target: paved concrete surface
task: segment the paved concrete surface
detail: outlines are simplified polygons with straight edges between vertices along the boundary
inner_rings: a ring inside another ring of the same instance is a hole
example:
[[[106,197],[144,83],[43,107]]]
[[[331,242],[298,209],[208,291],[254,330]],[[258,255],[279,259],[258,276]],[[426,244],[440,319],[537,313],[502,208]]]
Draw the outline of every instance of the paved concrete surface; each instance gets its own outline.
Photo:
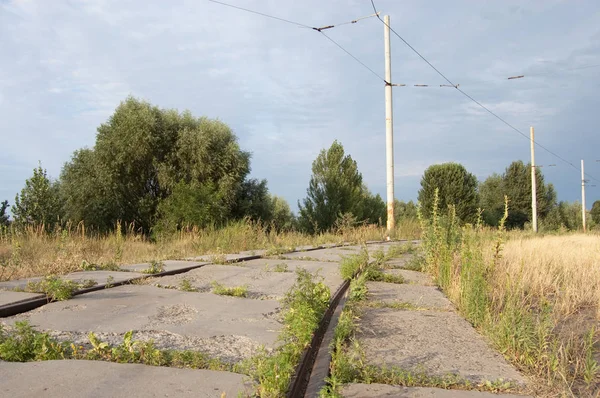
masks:
[[[244,383],[245,376],[233,373],[204,370],[182,369],[149,366],[137,364],[119,364],[97,361],[84,361],[60,360],[53,361],[22,363],[0,363],[0,396],[15,398],[43,397],[52,398],[86,398],[106,397],[121,398],[172,397],[222,397],[224,392],[226,397],[249,396],[251,392],[251,386]]]
[[[227,287],[247,286],[248,290],[248,297],[255,299],[273,299],[278,300],[284,297],[285,293],[294,285],[296,278],[295,273],[289,272],[269,272],[263,269],[256,269],[234,265],[219,265],[211,264],[200,269],[181,274],[159,278],[153,281],[163,286],[180,286],[185,279],[196,289],[200,292],[210,292],[212,289],[211,282],[217,282]]]
[[[202,255],[204,256],[192,257],[185,260],[201,261],[211,263],[220,262],[224,260],[228,262],[233,261],[241,261],[248,258],[255,256],[251,254],[235,253],[237,254],[224,254],[222,255],[218,254]],[[255,254],[261,256],[263,254]]]
[[[282,254],[281,257],[287,259],[306,260],[321,261],[338,262],[342,260],[342,258],[353,255],[359,253],[359,250],[353,250],[352,247],[345,247],[343,248],[334,248],[305,252],[298,252]]]
[[[391,303],[400,301],[405,303],[409,303],[417,307],[444,310],[453,310],[453,305],[437,287],[431,286],[424,286],[413,284],[397,284],[381,282],[367,282],[367,286],[369,294],[369,301],[382,301],[386,303]]]
[[[211,263],[208,261],[194,261],[172,260],[162,261],[164,267],[164,271],[169,271],[180,270],[188,268],[202,265]],[[119,268],[126,271],[142,272],[150,268],[152,264],[148,263],[142,263],[138,264],[123,265]]]
[[[28,319],[37,329],[49,331],[52,336],[62,340],[72,340],[80,344],[88,342],[87,333],[93,331],[101,339],[112,344],[121,344],[124,333],[134,330],[134,339],[145,340],[153,339],[159,348],[200,350],[229,362],[236,362],[253,354],[260,344],[273,349],[281,326],[278,320],[279,302],[271,300],[256,300],[215,295],[210,293],[195,293],[147,286],[127,285],[77,296],[67,301],[51,303],[30,312],[0,320],[9,325],[20,319]]]
[[[490,398],[498,397],[499,398],[524,398],[524,395],[500,394],[496,394],[487,392],[455,390],[448,390],[436,388],[408,387],[394,386],[379,384],[348,384],[342,388],[342,396],[349,398],[378,398],[389,397],[412,398]]]
[[[28,293],[22,292],[6,291],[0,290],[0,306],[12,304],[31,299],[41,297],[45,297],[45,295],[41,295],[36,293]]]
[[[425,273],[414,271],[402,269],[388,269],[383,272],[394,275],[400,275],[404,277],[405,283],[409,284],[413,284],[425,286],[435,286],[435,285],[431,277]]]
[[[396,258],[389,260],[385,263],[388,268],[402,268],[406,267],[411,260],[413,256],[412,254],[404,254]]]
[[[468,322],[454,312],[426,311],[410,311],[383,308],[365,310],[359,323],[360,331],[357,335],[365,350],[367,363],[378,366],[397,366],[403,369],[439,376],[450,374],[457,374],[474,382],[502,379],[513,381],[520,384],[524,383],[523,377],[496,352],[492,350]],[[403,300],[401,295],[398,299]]]
[[[65,280],[70,280],[78,283],[82,283],[89,280],[93,280],[98,284],[103,284],[107,283],[109,277],[112,277],[112,283],[120,282],[136,278],[141,276],[144,274],[133,272],[107,271],[81,271],[59,276]],[[2,282],[0,282],[0,289],[25,289],[29,281],[30,282],[37,282],[43,279],[42,277],[34,277],[32,278]]]

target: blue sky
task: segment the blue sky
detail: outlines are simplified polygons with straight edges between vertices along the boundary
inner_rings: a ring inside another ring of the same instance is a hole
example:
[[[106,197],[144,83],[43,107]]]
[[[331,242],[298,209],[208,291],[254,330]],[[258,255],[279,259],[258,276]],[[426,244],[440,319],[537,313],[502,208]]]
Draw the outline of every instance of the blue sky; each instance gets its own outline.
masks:
[[[233,128],[243,148],[253,153],[252,176],[268,179],[271,192],[286,198],[292,207],[305,195],[314,158],[337,138],[356,161],[370,190],[385,197],[385,135],[383,83],[319,33],[202,0],[130,0],[46,1],[0,0],[0,199],[12,203],[39,160],[53,178],[76,149],[94,145],[96,129],[128,94],[165,108],[189,109],[194,115],[221,119]],[[600,67],[572,69],[600,63],[600,2],[591,1],[407,1],[377,0],[377,9],[391,16],[392,27],[461,88],[526,134],[535,125],[537,141],[579,167],[580,159],[586,160],[586,172],[600,180],[600,122]],[[513,160],[529,161],[529,142],[451,88],[417,87],[394,88],[395,170],[396,197],[403,200],[416,199],[421,174],[429,165],[449,161],[460,162],[480,179],[501,171]],[[373,13],[370,0],[227,0],[233,4],[315,26],[340,23]],[[383,76],[383,26],[375,17],[326,31],[329,35],[375,71]],[[393,83],[439,85],[446,82],[397,38],[392,36]],[[547,181],[554,183],[560,200],[581,200],[580,172],[537,148],[536,163],[557,166],[543,169]],[[587,204],[600,198],[600,183],[587,189]],[[508,76],[526,74],[525,79],[507,80]]]

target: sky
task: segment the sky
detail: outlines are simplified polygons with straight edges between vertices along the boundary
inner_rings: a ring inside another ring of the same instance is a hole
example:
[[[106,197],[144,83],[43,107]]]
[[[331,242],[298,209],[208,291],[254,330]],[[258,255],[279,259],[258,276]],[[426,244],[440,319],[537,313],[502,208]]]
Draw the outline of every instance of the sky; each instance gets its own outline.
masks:
[[[384,76],[384,25],[375,17],[323,31],[376,73],[366,69],[319,32],[203,0],[0,0],[0,199],[12,202],[39,161],[54,179],[75,150],[94,145],[97,128],[129,94],[160,107],[191,111],[195,115],[221,119],[233,129],[243,149],[252,152],[252,177],[268,179],[270,192],[286,198],[292,207],[306,195],[312,163],[321,150],[337,139],[356,162],[370,191],[386,196],[384,83],[377,75]],[[565,160],[561,160],[538,147],[535,155],[547,181],[555,185],[559,200],[581,200],[580,158],[591,181],[585,191],[588,207],[600,197],[600,122],[600,49],[600,3],[596,1],[545,0],[529,1],[419,1],[375,0],[380,15],[390,15],[392,27],[441,72],[471,96],[527,136],[522,136],[451,87],[438,87],[448,83],[392,33],[392,82],[408,86],[393,88],[395,195],[399,200],[416,200],[423,170],[434,163],[459,162],[482,181],[493,172],[500,173],[514,160],[530,161],[529,126],[535,126],[536,141]],[[225,0],[229,3],[310,26],[323,26],[350,21],[374,13],[370,0]],[[514,75],[526,75],[521,79],[507,80]],[[413,84],[430,84],[421,89]]]

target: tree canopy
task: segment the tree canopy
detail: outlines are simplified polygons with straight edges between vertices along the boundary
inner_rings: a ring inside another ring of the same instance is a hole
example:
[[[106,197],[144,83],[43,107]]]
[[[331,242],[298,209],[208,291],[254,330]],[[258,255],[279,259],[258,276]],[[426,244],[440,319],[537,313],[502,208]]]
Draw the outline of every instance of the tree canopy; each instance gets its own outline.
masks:
[[[320,232],[330,230],[342,215],[350,215],[358,221],[376,223],[380,220],[385,221],[385,205],[379,195],[373,196],[363,184],[362,176],[358,169],[357,163],[350,155],[346,155],[342,144],[335,140],[329,149],[323,149],[312,164],[312,174],[307,191],[307,197],[299,204],[299,222],[302,228],[309,232]]]
[[[266,182],[246,181],[250,169],[250,154],[240,149],[236,137],[229,127],[220,121],[194,117],[188,112],[179,113],[175,110],[161,109],[146,102],[130,97],[120,104],[108,121],[99,127],[94,148],[76,151],[71,161],[64,166],[61,178],[66,215],[73,221],[82,220],[103,230],[111,229],[118,220],[134,224],[146,232],[157,224],[170,227],[192,224],[203,226],[246,215],[260,217],[264,215],[257,200],[265,199]]]
[[[481,198],[480,205],[483,210],[483,217],[486,223],[495,227],[502,216],[504,207],[504,195],[508,196],[509,202],[509,215],[505,225],[510,228],[523,228],[524,224],[531,221],[532,212],[531,207],[531,164],[525,164],[521,161],[513,161],[506,169],[502,176],[495,174],[489,177],[481,184],[479,189]],[[552,184],[545,184],[544,178],[539,168],[536,168],[536,183],[538,216],[540,220],[546,218],[556,204],[556,193]]]
[[[477,217],[477,211],[479,200],[477,188],[477,180],[475,176],[467,171],[461,164],[455,163],[445,163],[443,164],[433,165],[426,169],[421,180],[421,188],[418,194],[418,199],[422,208],[423,214],[427,217],[432,214],[435,193],[435,189],[439,189],[438,198],[439,200],[438,205],[444,212],[450,204],[455,207],[457,217],[464,222],[474,222]]]
[[[59,198],[59,183],[53,182],[48,178],[46,170],[42,169],[41,165],[34,169],[32,177],[26,180],[25,186],[15,198],[15,203],[12,207],[12,211],[15,223],[20,226],[31,225],[44,225],[46,230],[50,230],[61,220],[61,208]]]

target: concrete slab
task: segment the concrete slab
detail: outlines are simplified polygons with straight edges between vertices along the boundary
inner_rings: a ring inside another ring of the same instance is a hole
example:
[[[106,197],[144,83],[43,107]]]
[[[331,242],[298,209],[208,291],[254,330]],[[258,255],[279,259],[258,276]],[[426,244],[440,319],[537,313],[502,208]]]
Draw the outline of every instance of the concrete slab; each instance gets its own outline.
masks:
[[[367,363],[377,366],[395,366],[408,370],[439,376],[450,374],[457,374],[474,382],[502,379],[524,385],[524,379],[502,356],[490,348],[470,324],[454,312],[426,311],[405,311],[382,308],[365,310],[359,323],[360,331],[357,336],[365,349]]]
[[[192,267],[200,266],[205,264],[209,264],[211,262],[204,261],[170,260],[162,261],[164,267],[164,271],[169,271],[180,270]],[[138,264],[123,265],[119,268],[125,271],[136,272],[142,272],[150,268],[151,264],[149,263],[142,263]]]
[[[395,275],[401,275],[405,279],[405,283],[409,284],[413,284],[425,286],[433,286],[435,285],[431,277],[427,274],[420,272],[408,270],[400,269],[388,269],[383,271],[385,273]]]
[[[16,292],[12,291],[6,291],[0,290],[0,306],[12,304],[35,298],[45,297],[45,295],[41,295],[36,293]]]
[[[287,259],[305,260],[320,261],[339,262],[345,257],[347,257],[357,253],[357,252],[349,249],[335,248],[330,249],[324,249],[316,250],[308,252],[298,252],[282,254],[280,257]]]
[[[187,280],[193,288],[200,292],[205,292],[209,293],[212,289],[211,283],[216,282],[220,283],[227,287],[246,286],[248,289],[248,298],[257,299],[265,299],[278,300],[282,299],[287,291],[292,287],[295,282],[296,278],[295,274],[291,272],[269,272],[263,269],[256,269],[234,265],[221,265],[211,264],[197,270],[193,270],[182,274],[164,277],[155,280],[154,282],[163,286],[171,286],[176,287],[181,286],[183,280]]]
[[[318,273],[318,275],[324,278],[324,283],[331,289],[332,293],[344,282],[339,273],[339,264],[332,262],[307,261],[301,260],[262,259],[258,259],[240,263],[238,265],[250,268],[265,270],[271,270],[267,272],[273,273],[273,269],[278,266],[285,264],[289,272],[295,274],[295,271],[300,268],[307,270],[314,275]]]
[[[453,306],[443,293],[437,287],[429,286],[424,286],[412,284],[397,284],[381,282],[367,282],[367,286],[369,294],[369,301],[382,301],[386,303],[397,302],[399,301],[412,304],[417,307],[444,310],[452,310]]]
[[[413,256],[412,254],[404,254],[396,258],[386,261],[385,264],[387,268],[403,268],[407,266],[410,262],[412,260]]]
[[[111,283],[116,283],[136,278],[141,276],[144,274],[132,272],[108,271],[82,271],[60,276],[63,280],[70,280],[79,283],[83,283],[86,281],[91,280],[95,281],[97,285],[106,284],[112,276]],[[26,289],[28,282],[37,282],[43,279],[42,277],[34,277],[32,278],[2,282],[0,282],[0,289]]]
[[[436,388],[410,387],[395,386],[380,384],[348,384],[343,387],[341,392],[342,396],[349,398],[378,398],[389,397],[412,398],[506,398],[526,398],[522,395],[502,394],[498,394],[486,392],[458,390],[448,390]]]
[[[91,331],[97,334],[99,338],[111,344],[121,344],[124,333],[134,330],[134,339],[146,341],[153,339],[158,348],[202,351],[229,362],[236,362],[253,354],[260,344],[273,349],[281,325],[278,321],[279,302],[271,300],[255,300],[216,295],[208,293],[195,293],[138,285],[126,285],[77,296],[68,301],[56,302],[26,313],[3,319],[0,322],[11,325],[17,320],[26,319],[38,330],[44,330],[60,340],[71,340],[81,344],[88,344],[87,334]]]
[[[52,361],[21,363],[0,363],[0,396],[16,398],[43,397],[51,398],[118,397],[128,398],[165,397],[222,397],[251,396],[251,386],[244,382],[244,375],[227,372],[147,366],[139,364],[121,364],[97,361],[56,360]]]
[[[185,278],[194,288],[201,292],[210,292],[213,280],[228,287],[240,286],[244,285],[248,287],[249,298],[260,299],[270,299],[279,300],[283,298],[296,281],[295,269],[303,268],[314,274],[319,273],[325,283],[333,292],[343,283],[342,279],[339,275],[337,263],[325,263],[306,261],[258,259],[231,265],[210,265],[178,275],[163,277],[151,282],[166,286],[179,287]],[[287,272],[275,272],[276,266],[280,269],[287,268]]]

